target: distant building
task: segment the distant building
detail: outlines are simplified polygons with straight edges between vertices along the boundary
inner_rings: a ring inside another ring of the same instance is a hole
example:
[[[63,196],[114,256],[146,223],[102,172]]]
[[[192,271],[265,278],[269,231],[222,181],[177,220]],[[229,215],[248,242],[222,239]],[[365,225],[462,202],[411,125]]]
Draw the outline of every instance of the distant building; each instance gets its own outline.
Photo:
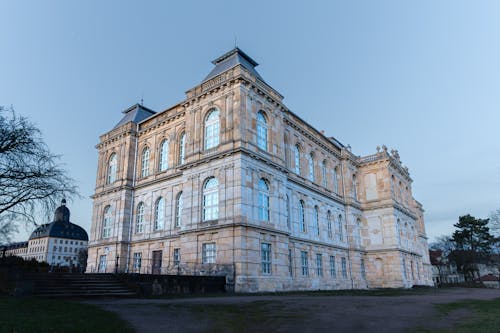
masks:
[[[280,93],[266,83],[256,70],[257,63],[240,49],[236,48],[213,61],[214,67],[204,80],[186,92],[186,99],[159,113],[137,104],[124,111],[124,115],[114,128],[100,137],[96,188],[93,197],[93,213],[87,272],[133,272],[155,274],[225,274],[237,292],[388,287],[407,287],[432,284],[422,205],[412,196],[412,180],[397,151],[381,147],[372,155],[361,157],[352,153],[350,147],[316,129],[287,108]],[[342,116],[337,112],[330,120],[342,127]]]
[[[464,275],[458,271],[457,267],[455,263],[451,262],[443,255],[443,251],[439,250],[429,250],[430,259],[432,266],[432,278],[435,286],[451,284],[456,284],[461,283],[465,281]]]
[[[55,210],[54,221],[50,223],[41,225],[33,231],[28,241],[26,242],[13,243],[6,246],[5,255],[10,255],[22,257],[26,260],[34,259],[40,262],[46,262],[51,265],[58,266],[78,265],[78,253],[82,250],[86,250],[88,243],[88,234],[82,227],[70,222],[70,212],[66,205],[66,201],[63,199],[60,206]]]

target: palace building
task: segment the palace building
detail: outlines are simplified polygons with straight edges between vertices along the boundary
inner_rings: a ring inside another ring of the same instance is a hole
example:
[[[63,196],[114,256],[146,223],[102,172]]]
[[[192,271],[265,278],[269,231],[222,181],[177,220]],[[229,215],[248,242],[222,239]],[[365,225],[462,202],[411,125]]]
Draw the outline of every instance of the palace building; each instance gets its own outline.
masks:
[[[79,251],[87,251],[88,236],[86,231],[78,225],[70,222],[70,212],[66,205],[66,200],[63,199],[60,206],[55,210],[53,222],[41,225],[32,232],[27,242],[21,242],[15,243],[5,246],[5,255],[19,256],[26,260],[30,260],[34,259],[40,262],[46,262],[52,266],[79,266]]]
[[[96,187],[93,197],[93,212],[87,272],[121,272],[150,274],[223,275],[236,292],[403,287],[432,284],[422,205],[412,197],[412,181],[408,169],[402,165],[398,152],[382,146],[372,155],[361,157],[354,155],[349,147],[313,128],[283,104],[283,97],[256,72],[257,63],[237,47],[213,61],[214,67],[201,83],[186,92],[186,99],[167,109],[157,112],[137,104],[124,111],[123,117],[114,128],[100,137]]]

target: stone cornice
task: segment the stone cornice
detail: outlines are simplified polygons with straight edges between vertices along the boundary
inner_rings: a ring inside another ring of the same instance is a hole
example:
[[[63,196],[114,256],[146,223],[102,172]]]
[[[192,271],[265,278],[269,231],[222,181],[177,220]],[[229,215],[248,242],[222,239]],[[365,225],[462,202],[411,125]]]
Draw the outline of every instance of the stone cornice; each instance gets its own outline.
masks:
[[[303,243],[311,243],[312,245],[329,247],[347,251],[349,250],[349,246],[345,246],[337,244],[334,244],[326,242],[304,238],[296,236],[290,235],[289,237],[290,241],[298,242]]]
[[[183,118],[185,115],[185,111],[184,109],[181,111],[179,111],[171,115],[167,114],[169,110],[159,113],[157,113],[154,117],[150,118],[139,124],[139,136],[142,136],[166,124],[174,122],[176,120]]]
[[[283,121],[298,132],[325,150],[329,153],[333,155],[338,159],[342,158],[341,157],[341,153],[334,150],[339,148],[335,144],[331,142],[323,135],[315,130],[312,126],[306,125],[310,128],[307,129],[312,129],[317,132],[316,136],[312,134],[302,126],[290,119],[290,117],[284,116]],[[323,140],[317,139],[322,137]],[[329,146],[335,147],[333,149]]]

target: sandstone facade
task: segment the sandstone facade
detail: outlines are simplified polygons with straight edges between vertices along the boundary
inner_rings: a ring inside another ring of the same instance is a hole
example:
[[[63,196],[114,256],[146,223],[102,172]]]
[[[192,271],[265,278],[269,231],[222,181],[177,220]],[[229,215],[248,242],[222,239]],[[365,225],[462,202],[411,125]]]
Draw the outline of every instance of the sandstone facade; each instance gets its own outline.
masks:
[[[432,283],[422,206],[412,197],[410,176],[407,168],[402,166],[397,151],[388,152],[384,146],[371,156],[358,157],[336,139],[327,137],[302,120],[282,103],[283,97],[265,82],[255,70],[256,62],[236,48],[214,61],[215,67],[201,84],[186,92],[186,99],[173,107],[157,113],[138,104],[130,108],[115,128],[100,137],[97,176],[87,270],[91,272],[117,271],[162,274],[225,274],[236,291],[247,292],[289,290],[405,287]]]

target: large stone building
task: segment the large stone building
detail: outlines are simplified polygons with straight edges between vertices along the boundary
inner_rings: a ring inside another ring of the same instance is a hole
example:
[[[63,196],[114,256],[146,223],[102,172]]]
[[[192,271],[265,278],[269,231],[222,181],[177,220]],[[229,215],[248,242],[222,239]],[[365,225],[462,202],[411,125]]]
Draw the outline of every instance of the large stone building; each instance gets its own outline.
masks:
[[[422,206],[412,197],[412,181],[407,168],[402,165],[397,151],[388,152],[386,147],[378,148],[374,155],[358,157],[336,139],[326,136],[305,122],[282,103],[283,97],[262,79],[256,70],[257,63],[236,47],[212,62],[216,66],[200,84],[187,91],[185,100],[163,111],[155,112],[141,105],[135,105],[124,111],[123,119],[109,132],[101,136],[97,148],[99,153],[87,271],[117,271],[162,274],[225,274],[235,290],[244,292],[309,289],[340,289],[382,287],[410,287],[415,284],[428,285],[432,282]]]
[[[87,232],[79,226],[70,222],[70,211],[66,206],[66,202],[63,198],[61,205],[55,210],[54,219],[51,223],[41,225],[32,232],[27,242],[21,242],[10,244],[5,247],[5,255],[12,255],[21,257],[27,260],[35,259],[40,262],[46,262],[52,266],[79,266],[79,252],[87,250],[88,237]]]

